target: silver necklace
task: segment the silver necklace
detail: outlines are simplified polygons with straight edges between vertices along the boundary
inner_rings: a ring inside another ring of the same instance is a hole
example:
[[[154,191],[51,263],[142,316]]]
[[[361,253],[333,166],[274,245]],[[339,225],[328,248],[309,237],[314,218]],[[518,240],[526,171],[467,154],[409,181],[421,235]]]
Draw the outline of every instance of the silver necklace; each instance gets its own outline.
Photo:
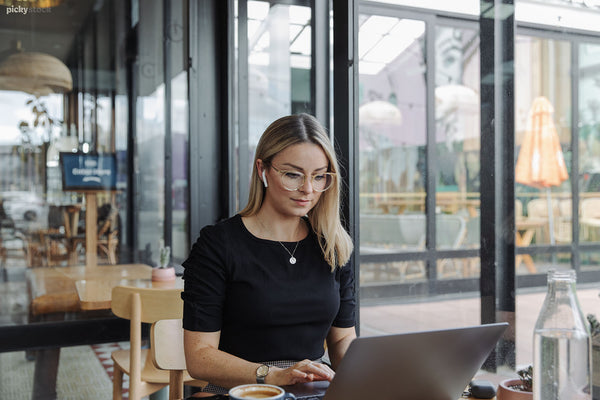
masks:
[[[277,240],[276,240],[286,251],[290,256],[289,261],[289,263],[293,265],[296,264],[297,260],[294,256],[294,255],[299,244],[299,241],[297,241],[293,251],[291,253],[289,250],[281,241]],[[266,229],[265,225],[262,222],[257,215],[257,220],[261,226],[264,231],[272,235],[272,232]]]

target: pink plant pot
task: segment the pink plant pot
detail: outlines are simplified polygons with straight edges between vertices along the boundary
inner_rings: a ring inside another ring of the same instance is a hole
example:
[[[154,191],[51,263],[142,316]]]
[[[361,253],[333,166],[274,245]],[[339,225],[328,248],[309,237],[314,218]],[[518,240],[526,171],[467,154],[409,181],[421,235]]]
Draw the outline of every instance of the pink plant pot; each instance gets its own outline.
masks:
[[[152,281],[168,281],[175,280],[175,271],[173,267],[168,267],[170,268],[156,268],[152,269]]]
[[[530,400],[534,397],[532,392],[526,392],[514,389],[510,386],[520,385],[521,380],[517,378],[518,379],[508,379],[503,381],[499,384],[496,396],[497,400]]]

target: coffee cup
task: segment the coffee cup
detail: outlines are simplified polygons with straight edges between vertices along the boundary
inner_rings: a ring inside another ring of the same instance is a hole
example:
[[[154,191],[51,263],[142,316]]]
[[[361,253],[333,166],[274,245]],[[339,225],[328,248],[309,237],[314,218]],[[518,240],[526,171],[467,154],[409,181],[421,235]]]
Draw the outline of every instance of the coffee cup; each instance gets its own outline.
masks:
[[[229,390],[229,398],[236,400],[251,400],[255,399],[274,400],[296,400],[295,396],[291,393],[286,393],[285,390],[278,386],[265,384],[247,384],[243,385],[237,386]]]

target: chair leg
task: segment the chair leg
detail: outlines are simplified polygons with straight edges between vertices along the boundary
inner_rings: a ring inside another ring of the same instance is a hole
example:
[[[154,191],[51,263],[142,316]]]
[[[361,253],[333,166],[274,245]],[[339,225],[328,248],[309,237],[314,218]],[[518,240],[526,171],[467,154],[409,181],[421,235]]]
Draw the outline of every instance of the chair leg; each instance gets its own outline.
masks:
[[[179,400],[183,399],[184,394],[183,393],[183,371],[179,370],[171,370],[169,378],[169,400]]]
[[[113,374],[113,400],[122,400],[123,376],[123,371],[119,368],[118,368],[115,363]]]

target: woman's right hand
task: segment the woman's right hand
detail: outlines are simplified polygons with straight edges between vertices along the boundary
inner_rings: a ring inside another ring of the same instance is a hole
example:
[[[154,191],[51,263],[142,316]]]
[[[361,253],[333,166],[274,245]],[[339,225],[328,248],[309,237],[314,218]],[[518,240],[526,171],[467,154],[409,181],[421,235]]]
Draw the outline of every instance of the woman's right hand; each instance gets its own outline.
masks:
[[[322,363],[303,360],[288,368],[284,369],[275,367],[271,367],[271,369],[265,380],[266,383],[279,386],[286,385],[292,385],[298,383],[303,383],[317,381],[331,381],[336,373],[327,365]]]

